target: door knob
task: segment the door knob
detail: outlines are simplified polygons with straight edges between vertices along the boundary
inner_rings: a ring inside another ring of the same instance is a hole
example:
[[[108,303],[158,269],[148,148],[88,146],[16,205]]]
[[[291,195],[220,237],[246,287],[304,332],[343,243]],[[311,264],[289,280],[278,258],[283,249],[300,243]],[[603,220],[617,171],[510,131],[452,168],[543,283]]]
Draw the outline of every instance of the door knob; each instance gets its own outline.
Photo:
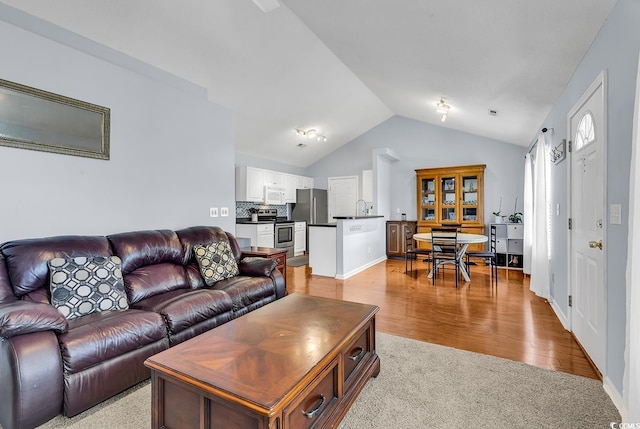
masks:
[[[592,248],[599,248],[601,251],[602,249],[602,244],[603,246],[602,240],[598,240],[600,241],[589,241],[589,247]]]

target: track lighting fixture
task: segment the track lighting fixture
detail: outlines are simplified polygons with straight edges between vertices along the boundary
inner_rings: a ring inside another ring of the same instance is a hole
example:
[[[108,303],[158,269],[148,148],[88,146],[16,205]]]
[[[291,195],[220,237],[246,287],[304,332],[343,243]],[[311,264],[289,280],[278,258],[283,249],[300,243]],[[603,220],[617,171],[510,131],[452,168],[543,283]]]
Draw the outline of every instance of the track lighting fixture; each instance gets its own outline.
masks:
[[[295,128],[294,131],[297,136],[304,137],[306,136],[309,139],[315,139],[320,142],[324,142],[327,141],[327,137],[318,133],[316,129],[303,130]]]
[[[442,115],[441,120],[443,122],[445,122],[450,109],[451,109],[451,106],[445,103],[443,98],[441,97],[440,101],[436,104],[436,112]]]

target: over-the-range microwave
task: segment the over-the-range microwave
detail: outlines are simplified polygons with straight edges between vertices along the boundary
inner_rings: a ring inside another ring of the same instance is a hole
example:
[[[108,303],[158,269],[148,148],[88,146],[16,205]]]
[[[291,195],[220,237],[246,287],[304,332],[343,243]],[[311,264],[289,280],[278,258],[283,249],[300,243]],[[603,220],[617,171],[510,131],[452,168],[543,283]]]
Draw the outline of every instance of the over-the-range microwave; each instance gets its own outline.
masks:
[[[269,186],[265,186],[265,194],[264,200],[265,204],[281,205],[285,204],[285,189],[283,188]]]

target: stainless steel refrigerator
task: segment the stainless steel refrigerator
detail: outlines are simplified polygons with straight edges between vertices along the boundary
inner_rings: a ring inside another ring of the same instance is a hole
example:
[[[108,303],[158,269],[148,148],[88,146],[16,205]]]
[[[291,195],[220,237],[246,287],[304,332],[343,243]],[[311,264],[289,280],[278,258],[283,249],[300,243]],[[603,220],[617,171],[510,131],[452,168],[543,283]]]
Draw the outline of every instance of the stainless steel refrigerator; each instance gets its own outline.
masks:
[[[292,220],[305,221],[309,224],[319,224],[328,222],[328,200],[327,191],[322,189],[297,189],[296,194],[296,202],[292,212]]]

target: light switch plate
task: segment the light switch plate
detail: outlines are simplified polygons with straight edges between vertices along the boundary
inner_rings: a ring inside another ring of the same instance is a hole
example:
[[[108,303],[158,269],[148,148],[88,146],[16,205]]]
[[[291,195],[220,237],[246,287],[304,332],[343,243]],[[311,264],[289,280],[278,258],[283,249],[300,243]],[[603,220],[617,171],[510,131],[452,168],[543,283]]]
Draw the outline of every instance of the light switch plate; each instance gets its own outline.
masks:
[[[222,217],[226,217],[229,216],[229,211],[228,207],[221,207],[220,210],[220,214]]]
[[[218,208],[216,207],[211,207],[210,210],[210,217],[218,217]]]
[[[609,219],[610,224],[615,225],[620,225],[622,224],[621,213],[621,204],[611,204],[610,206]]]

